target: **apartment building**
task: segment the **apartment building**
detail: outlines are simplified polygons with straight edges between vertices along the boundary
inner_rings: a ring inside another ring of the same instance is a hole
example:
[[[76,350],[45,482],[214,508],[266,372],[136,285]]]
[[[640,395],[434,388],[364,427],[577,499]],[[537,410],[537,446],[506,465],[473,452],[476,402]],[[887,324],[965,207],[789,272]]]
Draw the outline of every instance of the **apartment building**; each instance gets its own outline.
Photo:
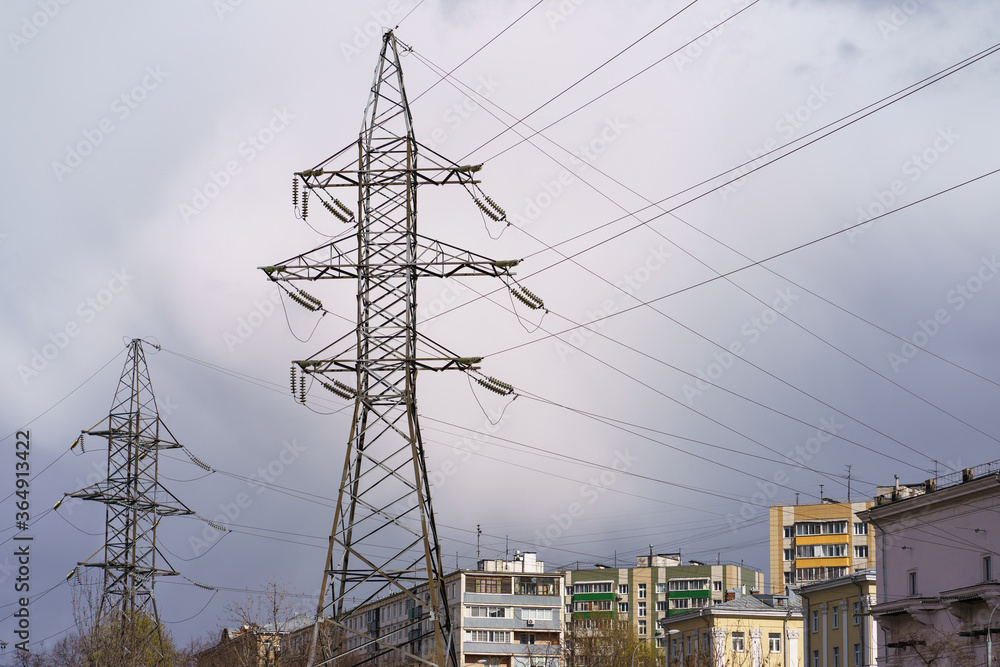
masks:
[[[922,493],[900,485],[877,497],[875,505],[861,515],[874,529],[879,561],[877,569],[878,603],[871,611],[884,634],[878,657],[879,664],[894,667],[922,666],[928,664],[987,665],[987,637],[992,639],[993,661],[1000,665],[1000,614],[994,614],[1000,606],[1000,584],[995,570],[1000,552],[1000,531],[997,518],[1000,514],[1000,460],[925,481]]]
[[[802,600],[804,619],[804,643],[805,667],[871,667],[877,664],[878,631],[875,621],[870,612],[876,601],[876,576],[874,570],[863,570],[845,576],[809,584],[800,588],[799,593]]]
[[[796,586],[840,577],[875,566],[875,543],[867,522],[856,515],[872,506],[872,502],[841,503],[830,500],[820,504],[771,507],[769,516],[770,586],[772,593],[780,593],[788,586]]]
[[[544,563],[537,560],[535,552],[518,553],[513,560],[480,560],[477,570],[459,570],[446,575],[445,583],[458,663],[468,667],[559,667],[562,658],[563,638],[562,575],[544,573]],[[353,661],[360,662],[383,651],[378,642],[395,646],[422,658],[433,659],[434,648],[425,606],[420,605],[409,595],[399,593],[353,608],[345,621],[352,631],[348,636],[346,649],[353,652]],[[406,663],[393,654],[385,654],[371,661],[372,667],[384,667]],[[422,586],[412,590],[417,599],[426,601],[430,597]]]
[[[565,581],[565,615],[567,626],[592,623],[613,613],[620,619],[629,619],[639,638],[650,639],[656,636],[659,620],[671,615],[725,602],[727,590],[739,590],[746,593],[760,590],[763,585],[763,572],[735,563],[706,564],[696,561],[683,562],[679,554],[638,556],[636,567],[624,568],[598,566],[591,568],[562,571]],[[663,637],[656,639],[661,647],[666,645]]]

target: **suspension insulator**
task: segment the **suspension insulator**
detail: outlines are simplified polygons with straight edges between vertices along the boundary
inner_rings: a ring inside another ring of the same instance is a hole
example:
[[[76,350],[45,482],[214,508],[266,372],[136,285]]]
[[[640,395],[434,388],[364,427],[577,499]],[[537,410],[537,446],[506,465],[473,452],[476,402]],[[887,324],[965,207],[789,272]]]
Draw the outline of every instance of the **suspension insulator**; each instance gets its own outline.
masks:
[[[504,210],[496,204],[497,203],[488,196],[484,196],[487,203],[498,213],[501,218],[505,218],[506,214]]]
[[[296,372],[295,367],[293,364],[290,368],[291,393],[294,398],[295,397],[296,389]]]
[[[504,396],[510,395],[514,391],[512,386],[495,378],[487,376],[482,378],[478,377],[475,378],[478,383],[485,388],[499,395]]]
[[[348,207],[339,200],[334,197],[334,204],[338,207],[348,216],[350,220],[354,220],[354,211]]]
[[[298,206],[299,186],[299,177],[293,174],[292,195],[293,206]]]
[[[321,305],[314,297],[312,301],[305,299],[300,292],[293,291],[289,291],[288,294],[291,299],[296,303],[309,310],[314,312],[320,309]]]
[[[308,215],[308,197],[309,193],[308,188],[302,192],[301,218],[305,219]]]
[[[350,222],[350,218],[346,217],[342,212],[337,209],[327,201],[321,199],[322,205],[333,215],[339,219],[344,222]]]
[[[299,390],[300,390],[299,398],[300,402],[304,405],[306,401],[306,387],[305,376],[304,374],[300,376]]]
[[[543,308],[544,304],[542,300],[527,289],[520,286],[518,286],[511,289],[512,295],[532,310]]]
[[[350,400],[356,397],[356,392],[354,388],[334,379],[332,383],[323,381],[321,381],[321,385],[330,392],[346,400]]]

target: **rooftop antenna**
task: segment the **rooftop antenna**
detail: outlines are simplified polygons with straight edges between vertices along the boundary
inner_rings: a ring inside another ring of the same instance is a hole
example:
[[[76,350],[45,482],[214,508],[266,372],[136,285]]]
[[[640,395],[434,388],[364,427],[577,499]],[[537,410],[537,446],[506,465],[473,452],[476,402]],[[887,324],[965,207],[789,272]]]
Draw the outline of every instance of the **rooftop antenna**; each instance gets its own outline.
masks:
[[[481,558],[480,545],[481,529],[481,525],[477,523],[477,565]]]
[[[851,501],[851,470],[852,466],[847,464],[847,502],[850,503]]]

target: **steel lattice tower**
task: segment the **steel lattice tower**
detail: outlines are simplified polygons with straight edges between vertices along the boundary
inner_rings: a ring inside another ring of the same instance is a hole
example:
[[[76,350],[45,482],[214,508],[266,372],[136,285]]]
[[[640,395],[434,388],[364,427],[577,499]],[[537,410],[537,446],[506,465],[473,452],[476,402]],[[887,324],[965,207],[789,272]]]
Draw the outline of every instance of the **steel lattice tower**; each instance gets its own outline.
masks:
[[[165,489],[158,481],[158,454],[160,450],[180,447],[159,417],[141,340],[135,339],[128,344],[128,355],[108,418],[106,428],[83,431],[75,446],[87,435],[106,438],[108,442],[107,479],[67,496],[100,502],[106,505],[106,536],[102,563],[81,562],[77,565],[103,570],[103,588],[98,617],[118,622],[122,652],[137,659],[149,650],[162,657],[163,638],[154,596],[155,577],[179,574],[172,569],[157,566],[156,531],[160,517],[193,514],[190,510]],[[161,438],[161,426],[169,438]]]
[[[293,199],[298,205],[298,188],[302,186],[301,217],[305,217],[311,192],[331,214],[356,226],[356,237],[334,241],[273,266],[261,267],[273,282],[344,278],[357,280],[357,323],[352,342],[350,333],[307,360],[292,362],[292,389],[304,403],[306,375],[342,398],[354,400],[354,416],[348,440],[308,664],[326,664],[349,652],[345,639],[361,637],[364,663],[393,651],[412,662],[455,667],[457,658],[443,577],[443,570],[417,413],[416,383],[418,370],[475,369],[479,359],[459,357],[417,333],[417,279],[422,277],[489,276],[512,280],[510,270],[517,261],[496,261],[418,235],[417,231],[417,186],[456,183],[478,191],[477,166],[458,166],[415,141],[398,53],[404,48],[391,31],[385,33],[359,140],[318,165],[294,176]],[[380,596],[402,592],[412,608],[402,641],[391,641],[374,626],[354,630],[345,624],[346,600],[360,606]],[[320,620],[331,613],[334,635],[330,650],[317,655]],[[311,310],[321,309],[320,301],[304,291],[282,286],[292,299]],[[497,393],[508,394],[512,388],[489,377],[478,381]],[[498,221],[503,212],[487,197],[492,209],[476,198],[484,213]],[[334,196],[338,188],[353,205],[346,205]],[[430,641],[432,660],[420,657]],[[332,589],[329,603],[325,597],[328,583]]]

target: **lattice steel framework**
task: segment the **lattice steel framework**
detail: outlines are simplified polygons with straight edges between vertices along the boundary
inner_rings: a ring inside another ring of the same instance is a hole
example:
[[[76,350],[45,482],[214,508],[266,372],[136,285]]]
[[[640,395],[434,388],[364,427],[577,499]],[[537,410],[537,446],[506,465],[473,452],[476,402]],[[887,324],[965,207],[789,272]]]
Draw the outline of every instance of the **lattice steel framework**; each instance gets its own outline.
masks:
[[[342,398],[354,400],[354,416],[348,440],[308,665],[326,664],[348,654],[366,663],[391,652],[418,663],[455,667],[455,646],[443,578],[442,557],[438,540],[417,413],[416,384],[418,370],[475,369],[479,359],[459,357],[418,333],[416,316],[418,277],[490,276],[511,280],[512,261],[494,261],[417,234],[417,186],[455,183],[476,189],[478,166],[458,166],[415,141],[398,53],[404,48],[390,31],[385,33],[359,140],[315,167],[295,175],[293,197],[298,205],[298,189],[302,185],[301,216],[305,217],[311,192],[331,214],[356,226],[356,237],[334,241],[262,270],[275,282],[348,278],[357,280],[357,328],[310,359],[292,362],[292,383],[304,403],[306,375]],[[380,632],[377,621],[360,629],[346,625],[347,601],[359,607],[381,596],[401,592],[412,607],[398,640]],[[330,614],[334,630],[332,646],[317,648],[320,620]],[[304,291],[282,286],[294,300],[313,311],[321,307],[319,300]],[[356,191],[356,208],[343,203],[334,193]],[[509,385],[498,384],[497,393],[509,393]]]
[[[99,619],[111,618],[118,622],[126,655],[141,656],[149,649],[161,656],[163,639],[154,596],[155,577],[179,574],[172,569],[157,566],[156,531],[160,517],[184,515],[193,513],[158,482],[158,454],[160,450],[181,447],[160,419],[145,359],[142,341],[134,338],[128,345],[128,355],[105,428],[82,431],[79,442],[87,435],[106,438],[108,442],[107,479],[67,496],[104,503],[106,507],[106,536],[102,562],[82,562],[77,565],[103,570],[103,590],[99,610]],[[170,438],[161,438],[161,427]]]

